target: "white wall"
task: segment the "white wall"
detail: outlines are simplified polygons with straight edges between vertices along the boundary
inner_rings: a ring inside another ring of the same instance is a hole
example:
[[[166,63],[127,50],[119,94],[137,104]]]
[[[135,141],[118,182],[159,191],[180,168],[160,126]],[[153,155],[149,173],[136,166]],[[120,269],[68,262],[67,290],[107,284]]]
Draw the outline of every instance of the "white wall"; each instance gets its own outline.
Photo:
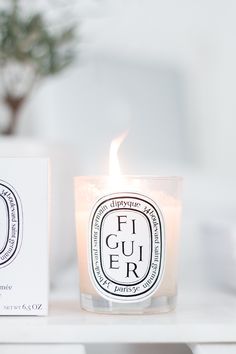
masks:
[[[57,139],[76,144],[83,173],[106,173],[110,141],[117,135],[128,129],[129,134],[121,151],[122,164],[126,173],[158,173],[161,163],[167,160],[172,162],[192,160],[191,148],[188,143],[188,134],[185,122],[187,118],[184,109],[184,92],[181,77],[177,71],[167,65],[160,64],[150,65],[146,63],[136,63],[119,58],[94,56],[91,60],[79,69],[70,72],[68,76],[51,82],[38,95],[31,120],[35,134],[46,136],[50,139]]]
[[[26,120],[21,128],[21,132],[32,132],[36,135],[77,143],[79,153],[86,151],[86,159],[82,155],[81,172],[90,173],[106,172],[106,156],[110,140],[124,129],[130,128],[130,135],[124,146],[122,160],[127,173],[136,172],[157,173],[162,161],[192,162],[210,170],[229,175],[236,173],[236,168],[233,162],[235,151],[236,107],[235,103],[236,53],[236,26],[234,18],[236,3],[232,1],[173,1],[123,1],[117,2],[109,0],[98,3],[83,1],[78,10],[84,15],[80,59],[77,68],[72,69],[58,78],[49,80],[38,93],[31,111],[31,120]]]

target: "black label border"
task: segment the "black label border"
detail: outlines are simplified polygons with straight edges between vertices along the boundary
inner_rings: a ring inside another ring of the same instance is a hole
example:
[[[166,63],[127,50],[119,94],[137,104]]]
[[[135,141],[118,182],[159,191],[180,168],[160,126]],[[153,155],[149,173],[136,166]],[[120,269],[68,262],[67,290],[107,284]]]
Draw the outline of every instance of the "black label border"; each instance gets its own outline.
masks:
[[[159,213],[153,204],[151,204],[148,200],[142,199],[143,195],[137,193],[127,192],[118,192],[120,193],[115,193],[107,195],[107,197],[111,196],[113,195],[114,196],[107,199],[101,198],[99,200],[103,199],[102,200],[93,212],[93,216],[91,220],[90,237],[91,237],[90,241],[92,245],[92,231],[94,218],[97,212],[101,205],[112,200],[120,198],[125,199],[134,198],[132,199],[140,200],[145,203],[149,204],[155,211],[158,218],[160,230],[160,249],[161,247],[160,254],[160,264],[156,278],[152,285],[146,290],[140,293],[136,294],[116,294],[105,289],[100,284],[97,279],[94,270],[93,261],[92,246],[91,249],[90,256],[91,266],[93,274],[93,277],[101,290],[109,294],[113,297],[122,298],[132,298],[139,297],[150,291],[156,284],[160,279],[160,274],[163,269],[163,262],[164,264],[163,255],[164,251],[163,250],[163,235],[162,224],[161,219]],[[131,285],[120,285],[126,287],[131,287],[129,286]],[[141,197],[136,197],[138,195]],[[134,284],[130,286],[135,286]],[[133,210],[137,211],[136,209]]]
[[[23,212],[21,200],[18,194],[13,187],[9,183],[2,180],[0,180],[0,186],[7,189],[14,197],[14,200],[16,204],[16,209],[18,222],[16,223],[18,224],[17,235],[16,246],[13,253],[12,252],[11,256],[1,263],[0,264],[0,269],[5,267],[12,263],[16,257],[20,250],[22,244],[23,236]],[[10,219],[9,221],[10,212],[9,207],[4,197],[5,196],[0,195],[0,197],[4,200],[7,205],[8,213],[8,235],[5,247],[1,250],[1,253],[3,253],[7,246],[9,237],[10,229]]]

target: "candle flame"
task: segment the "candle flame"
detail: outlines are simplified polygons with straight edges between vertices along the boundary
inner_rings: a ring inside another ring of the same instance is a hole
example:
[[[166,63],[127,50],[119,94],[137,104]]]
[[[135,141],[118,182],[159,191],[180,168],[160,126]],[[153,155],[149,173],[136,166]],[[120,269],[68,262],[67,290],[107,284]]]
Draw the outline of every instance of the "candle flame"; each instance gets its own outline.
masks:
[[[109,161],[109,172],[110,178],[109,176],[108,183],[107,187],[110,193],[111,192],[115,192],[122,191],[122,192],[126,191],[139,192],[141,188],[140,186],[140,182],[138,179],[136,180],[133,179],[132,181],[127,178],[127,176],[122,175],[119,162],[118,155],[119,150],[121,145],[127,136],[129,131],[125,131],[119,136],[111,142],[110,148]]]
[[[110,148],[109,161],[109,174],[116,177],[121,175],[121,171],[118,156],[118,152],[121,145],[125,139],[128,133],[126,130],[124,133],[123,133],[111,142]]]

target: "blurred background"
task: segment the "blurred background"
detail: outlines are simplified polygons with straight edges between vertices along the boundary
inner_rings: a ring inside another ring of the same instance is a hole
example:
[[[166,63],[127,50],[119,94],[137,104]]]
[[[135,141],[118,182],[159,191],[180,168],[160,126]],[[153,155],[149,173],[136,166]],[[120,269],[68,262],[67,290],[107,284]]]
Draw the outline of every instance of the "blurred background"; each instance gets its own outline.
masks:
[[[181,1],[135,0],[67,0],[39,0],[32,2],[26,1],[1,1],[0,36],[0,56],[1,66],[0,86],[1,94],[0,117],[0,155],[50,156],[52,163],[52,209],[51,285],[53,292],[63,291],[61,283],[73,294],[78,294],[78,277],[76,264],[73,198],[73,175],[108,174],[109,145],[112,139],[127,129],[128,135],[120,150],[120,160],[123,174],[184,175],[183,199],[184,203],[180,264],[180,302],[184,293],[193,292],[197,302],[198,293],[204,294],[211,290],[225,292],[230,296],[235,296],[236,290],[236,207],[235,179],[236,175],[236,24],[235,20],[236,2],[228,0]],[[167,348],[162,346],[158,349],[160,353],[188,353],[187,348]],[[142,352],[144,348],[117,347],[117,352]],[[21,23],[15,23],[18,15],[25,20]],[[15,118],[14,128],[9,131],[9,124]],[[40,17],[32,22],[32,17],[36,14]],[[148,347],[146,351],[154,352],[154,347]],[[96,348],[90,347],[91,354]]]

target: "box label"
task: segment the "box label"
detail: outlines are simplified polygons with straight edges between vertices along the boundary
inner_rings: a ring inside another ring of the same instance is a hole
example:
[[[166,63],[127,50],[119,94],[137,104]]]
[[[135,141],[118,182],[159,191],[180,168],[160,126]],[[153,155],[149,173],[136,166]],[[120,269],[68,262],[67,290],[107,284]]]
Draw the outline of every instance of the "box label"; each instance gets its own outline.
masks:
[[[22,241],[22,228],[23,224],[22,215],[22,206],[21,201],[17,193],[13,187],[4,181],[0,180],[0,268],[5,267],[11,263],[16,257],[20,249]]]

